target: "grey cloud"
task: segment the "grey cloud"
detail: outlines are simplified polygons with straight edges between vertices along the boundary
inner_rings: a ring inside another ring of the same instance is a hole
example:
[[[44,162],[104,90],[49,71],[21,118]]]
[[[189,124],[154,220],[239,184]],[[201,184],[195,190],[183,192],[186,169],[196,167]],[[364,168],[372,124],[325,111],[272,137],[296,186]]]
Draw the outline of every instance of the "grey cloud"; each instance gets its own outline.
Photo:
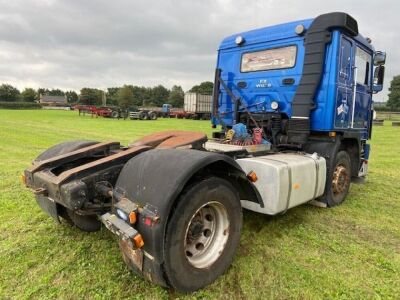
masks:
[[[396,52],[398,37],[396,14],[400,7],[398,1],[386,1],[374,2],[340,0],[332,2],[318,1],[261,0],[251,1],[239,0],[171,1],[130,1],[126,0],[110,1],[103,0],[99,1],[63,1],[49,0],[45,1],[21,0],[8,1],[0,0],[0,82],[8,82],[21,88],[28,85],[35,87],[42,86],[77,90],[84,86],[90,86],[102,88],[129,83],[143,85],[154,85],[160,83],[170,86],[180,83],[186,89],[202,80],[212,80],[218,44],[224,37],[233,33],[284,22],[313,17],[319,14],[331,11],[345,11],[355,16],[359,23],[360,31],[365,35],[371,37],[376,48],[388,51],[386,89],[393,75],[400,73],[400,61]],[[375,99],[384,100],[387,92],[379,94]]]

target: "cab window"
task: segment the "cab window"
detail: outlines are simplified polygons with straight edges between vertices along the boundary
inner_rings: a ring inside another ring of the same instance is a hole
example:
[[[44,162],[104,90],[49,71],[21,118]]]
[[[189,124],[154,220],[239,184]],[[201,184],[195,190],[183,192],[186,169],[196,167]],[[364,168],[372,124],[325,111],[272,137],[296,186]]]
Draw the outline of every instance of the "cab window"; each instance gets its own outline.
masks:
[[[246,72],[263,71],[270,70],[291,68],[295,66],[296,61],[297,47],[294,45],[289,46],[252,52],[244,53],[241,59],[241,72]]]
[[[370,67],[371,59],[371,55],[362,49],[358,47],[356,47],[355,60],[355,66],[357,69],[357,73],[356,80],[358,84],[367,85],[369,85]]]

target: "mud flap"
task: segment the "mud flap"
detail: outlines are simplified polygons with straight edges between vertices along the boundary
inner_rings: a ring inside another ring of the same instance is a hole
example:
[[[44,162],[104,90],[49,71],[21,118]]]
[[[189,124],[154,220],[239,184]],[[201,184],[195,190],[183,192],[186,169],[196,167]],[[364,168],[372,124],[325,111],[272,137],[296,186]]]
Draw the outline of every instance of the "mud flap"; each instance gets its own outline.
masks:
[[[53,218],[57,223],[61,223],[59,217],[58,213],[57,206],[56,202],[52,199],[41,195],[36,195],[36,200],[41,209]]]

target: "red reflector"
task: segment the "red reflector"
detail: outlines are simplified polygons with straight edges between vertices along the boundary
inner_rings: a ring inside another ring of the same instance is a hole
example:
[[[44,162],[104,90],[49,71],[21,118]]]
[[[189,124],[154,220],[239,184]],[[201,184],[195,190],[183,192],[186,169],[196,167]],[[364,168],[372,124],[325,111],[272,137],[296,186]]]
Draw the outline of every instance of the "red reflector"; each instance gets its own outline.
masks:
[[[145,225],[151,226],[152,225],[152,221],[151,218],[147,218],[149,217],[145,218]]]

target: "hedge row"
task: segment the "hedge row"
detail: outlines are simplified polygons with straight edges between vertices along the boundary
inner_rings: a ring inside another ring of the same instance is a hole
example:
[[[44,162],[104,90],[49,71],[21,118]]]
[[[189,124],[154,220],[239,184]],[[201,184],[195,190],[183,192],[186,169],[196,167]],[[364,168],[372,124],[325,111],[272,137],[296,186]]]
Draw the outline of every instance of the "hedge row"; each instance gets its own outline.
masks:
[[[383,106],[374,106],[374,110],[376,111],[389,112],[400,112],[400,108],[394,108]]]
[[[4,102],[0,101],[0,109],[41,109],[41,105],[37,103],[27,102]]]

